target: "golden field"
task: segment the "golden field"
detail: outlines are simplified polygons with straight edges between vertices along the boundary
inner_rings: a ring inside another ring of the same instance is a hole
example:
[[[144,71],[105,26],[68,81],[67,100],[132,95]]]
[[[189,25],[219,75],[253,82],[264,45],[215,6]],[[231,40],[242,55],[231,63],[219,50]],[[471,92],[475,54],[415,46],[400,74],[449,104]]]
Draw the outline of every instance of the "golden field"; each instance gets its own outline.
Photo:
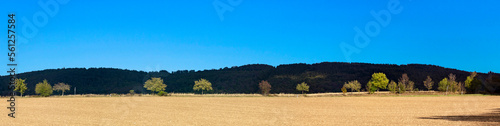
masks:
[[[450,96],[400,97],[280,97],[60,97],[38,98],[16,98],[16,119],[7,116],[8,112],[6,98],[2,98],[3,114],[0,118],[2,125],[121,125],[177,125],[181,126],[198,125],[213,125],[217,126],[224,125],[230,126],[241,125],[284,125],[289,126],[322,125],[500,125],[500,96],[474,96]]]

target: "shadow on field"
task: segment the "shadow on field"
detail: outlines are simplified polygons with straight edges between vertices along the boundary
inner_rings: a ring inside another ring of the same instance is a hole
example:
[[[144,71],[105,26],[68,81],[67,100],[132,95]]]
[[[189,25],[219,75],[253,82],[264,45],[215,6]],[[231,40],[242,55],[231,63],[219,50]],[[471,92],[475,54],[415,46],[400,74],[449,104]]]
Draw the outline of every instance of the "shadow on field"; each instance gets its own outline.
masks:
[[[441,120],[458,121],[467,121],[486,122],[499,122],[500,124],[500,108],[493,109],[493,112],[489,113],[486,113],[478,115],[465,115],[447,116],[441,116],[423,117],[419,117],[419,119],[437,119]]]

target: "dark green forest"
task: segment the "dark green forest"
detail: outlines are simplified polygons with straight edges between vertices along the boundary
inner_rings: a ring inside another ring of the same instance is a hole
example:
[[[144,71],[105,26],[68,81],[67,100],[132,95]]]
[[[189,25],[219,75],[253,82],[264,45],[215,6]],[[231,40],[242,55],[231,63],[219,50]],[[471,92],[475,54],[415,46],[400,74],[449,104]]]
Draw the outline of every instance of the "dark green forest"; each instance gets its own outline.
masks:
[[[253,64],[233,67],[198,71],[190,70],[182,70],[170,72],[165,70],[150,72],[111,68],[74,68],[52,69],[22,73],[18,74],[16,78],[26,79],[28,89],[25,94],[30,95],[35,95],[35,85],[45,79],[51,84],[62,82],[71,85],[71,90],[66,93],[73,94],[75,86],[77,89],[76,94],[95,94],[128,93],[130,89],[138,93],[150,93],[142,87],[146,81],[152,77],[158,77],[162,78],[167,86],[165,92],[186,93],[193,93],[193,89],[194,81],[204,77],[212,83],[213,89],[207,93],[259,93],[258,83],[262,80],[266,80],[272,85],[271,93],[300,93],[294,88],[298,83],[305,82],[310,85],[310,89],[309,93],[340,92],[342,87],[345,82],[353,80],[358,80],[364,88],[374,72],[382,72],[386,74],[388,79],[396,81],[400,78],[403,73],[407,73],[411,81],[415,81],[415,87],[421,90],[427,89],[423,86],[423,82],[428,75],[437,83],[451,73],[456,74],[457,81],[464,82],[471,72],[441,67],[433,65],[413,64],[403,65],[381,64],[353,63],[327,62],[313,64],[290,64],[280,65],[276,67],[263,64]],[[9,91],[7,87],[9,76],[1,76],[0,80],[6,86],[0,86],[0,91],[3,96],[7,95]],[[479,76],[486,78],[487,73],[478,73]],[[494,75],[498,77],[500,75],[495,73],[488,73]],[[433,90],[437,88],[437,84],[434,84]],[[498,88],[493,92],[499,92]]]

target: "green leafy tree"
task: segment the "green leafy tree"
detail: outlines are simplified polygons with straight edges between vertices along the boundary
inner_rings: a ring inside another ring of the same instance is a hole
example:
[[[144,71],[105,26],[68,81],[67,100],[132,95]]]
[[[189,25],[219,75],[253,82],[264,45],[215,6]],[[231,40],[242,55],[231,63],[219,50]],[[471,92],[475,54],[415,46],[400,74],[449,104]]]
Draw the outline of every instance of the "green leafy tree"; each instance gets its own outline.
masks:
[[[479,89],[481,85],[481,80],[480,82],[477,78],[477,74],[476,72],[472,72],[470,76],[468,76],[465,82],[465,87],[468,93],[476,93],[478,89]]]
[[[372,84],[372,88],[376,88],[377,92],[380,89],[386,89],[387,85],[389,82],[389,81],[384,73],[376,73],[372,74],[372,77],[370,81],[368,82]]]
[[[53,86],[53,90],[60,91],[62,92],[62,96],[63,96],[65,91],[70,90],[70,85],[68,85],[64,83],[59,83]]]
[[[446,78],[442,79],[438,84],[438,90],[441,91],[447,91],[448,85],[449,87],[448,83],[448,79]]]
[[[263,95],[266,96],[268,95],[271,89],[271,86],[268,81],[266,81],[262,80],[259,84],[259,87]]]
[[[358,91],[359,92],[361,88],[361,84],[356,80],[352,80],[354,81],[350,81],[346,83],[345,83],[343,87],[347,87],[346,88],[351,90],[351,92],[356,91]]]
[[[25,83],[25,79],[15,79],[15,87],[14,91],[17,91],[21,93],[21,97],[22,97],[24,93],[27,89],[27,84]]]
[[[45,97],[49,96],[53,93],[52,86],[46,81],[48,80],[43,80],[43,82],[38,82],[40,83],[36,84],[35,91],[35,93]]]
[[[395,82],[391,80],[389,84],[388,85],[388,90],[392,93],[396,93],[397,91],[397,86],[396,82]]]
[[[433,79],[429,76],[426,77],[428,78],[424,81],[423,82],[425,87],[430,91],[431,90],[434,83],[435,82],[431,80]]]
[[[164,84],[162,79],[158,77],[159,78],[153,77],[152,78],[146,81],[144,85],[144,89],[145,88],[148,90],[152,91],[153,95],[156,92],[164,91],[167,86],[168,85]]]
[[[132,95],[136,94],[135,93],[135,91],[133,90],[129,90],[129,93]]]
[[[307,83],[303,82],[302,83],[297,85],[296,88],[297,90],[302,92],[303,95],[305,90],[307,93],[309,90],[309,85],[308,87]]]
[[[195,86],[194,84],[193,90],[197,91],[201,90],[202,91],[202,95],[204,90],[208,91],[213,90],[212,85],[208,80],[201,78],[200,80],[196,81],[195,82]]]

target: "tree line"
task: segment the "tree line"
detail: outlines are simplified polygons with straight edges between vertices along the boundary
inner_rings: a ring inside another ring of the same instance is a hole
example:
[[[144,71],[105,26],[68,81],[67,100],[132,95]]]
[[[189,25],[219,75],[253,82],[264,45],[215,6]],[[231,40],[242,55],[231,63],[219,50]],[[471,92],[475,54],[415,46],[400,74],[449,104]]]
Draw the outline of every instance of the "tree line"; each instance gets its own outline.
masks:
[[[366,85],[365,90],[371,94],[382,89],[388,89],[392,93],[401,93],[417,91],[420,89],[414,87],[414,82],[410,80],[408,75],[405,73],[399,78],[397,84],[392,79],[390,82],[384,73],[379,72],[372,74],[371,78]],[[438,91],[453,93],[458,92],[476,93],[481,85],[481,82],[476,78],[477,74],[476,72],[472,72],[464,82],[456,82],[456,75],[451,73],[447,77],[442,79],[438,84]],[[48,80],[44,80],[36,85],[35,92],[41,96],[50,96],[55,91],[60,91],[63,97],[65,91],[70,90],[70,85],[63,83],[59,83],[53,86],[46,81]],[[144,88],[151,91],[154,95],[156,91],[158,96],[165,96],[169,94],[165,90],[167,86],[161,78],[157,77],[153,77],[147,80],[143,85]],[[201,77],[199,80],[194,81],[193,91],[201,91],[201,95],[205,91],[209,91],[213,90],[211,82]],[[358,80],[345,82],[341,90],[345,94],[349,88],[353,92],[355,91],[360,92],[361,84]],[[266,80],[262,80],[258,85],[261,93],[266,96],[270,93],[272,85]],[[25,79],[16,79],[15,89],[14,90],[19,92],[23,97],[23,93],[27,90]],[[301,92],[303,94],[309,91],[309,86],[305,81],[296,85],[296,90]],[[430,76],[427,76],[427,79],[422,82],[428,90],[432,90],[434,82]],[[135,90],[130,90],[129,94],[135,94]]]
[[[35,91],[38,95],[46,97],[52,95],[53,93],[53,91],[60,91],[62,97],[64,94],[64,92],[70,90],[70,85],[64,83],[60,83],[53,85],[55,86],[51,86],[51,84],[46,81],[48,80],[43,80],[43,82],[39,82],[36,86]],[[26,90],[28,89],[25,82],[26,79],[22,79],[16,78],[15,81],[15,87],[14,91],[15,91],[19,92],[21,97],[22,97]]]
[[[380,89],[386,89],[393,93],[397,93],[401,94],[407,92],[419,91],[420,89],[414,86],[415,83],[409,79],[409,76],[405,73],[399,78],[397,84],[394,80],[389,81],[389,80],[384,73],[374,73],[369,81],[366,85],[365,90],[370,93],[374,93]],[[444,92],[449,92],[454,93],[458,92],[462,93],[466,92],[467,93],[477,93],[481,83],[477,77],[477,72],[472,72],[467,78],[464,82],[457,82],[455,74],[451,73],[446,77],[441,80],[438,84],[438,90]],[[351,81],[347,82],[343,85],[342,92],[346,93],[347,89],[351,89],[351,91],[357,91],[359,92],[361,88],[361,84],[356,80]],[[423,81],[423,83],[427,90],[431,91],[433,87],[434,82],[430,76],[427,76],[427,79]]]
[[[76,94],[105,94],[116,93],[121,94],[130,93],[130,90],[134,90],[134,93],[151,93],[153,92],[144,88],[144,83],[153,77],[162,79],[168,86],[163,92],[190,93],[252,93],[261,92],[259,83],[264,80],[273,86],[269,93],[303,93],[296,89],[298,84],[305,83],[309,86],[308,91],[304,90],[304,92],[312,93],[335,92],[340,92],[346,83],[360,84],[363,88],[353,89],[346,85],[346,89],[365,91],[367,86],[378,85],[378,83],[368,83],[372,78],[372,74],[377,73],[384,73],[389,82],[386,88],[378,88],[378,90],[387,90],[397,87],[398,90],[404,88],[406,89],[400,91],[406,91],[408,86],[422,90],[427,88],[424,82],[428,77],[432,80],[439,80],[429,87],[438,91],[439,81],[445,78],[449,79],[449,74],[453,73],[455,81],[467,85],[466,81],[471,74],[470,72],[430,65],[415,64],[403,65],[380,64],[350,63],[324,62],[325,63],[307,64],[288,64],[276,66],[272,66],[263,64],[254,64],[216,69],[195,71],[193,70],[182,70],[170,72],[165,70],[149,72],[111,68],[76,68],[50,69],[17,74],[17,78],[24,78],[28,89],[23,93],[29,95],[35,95],[36,84],[46,79],[49,83],[56,84],[60,82],[71,84],[71,93],[76,86],[77,88]],[[483,83],[476,87],[478,92],[495,93],[500,93],[500,88],[495,88],[495,85],[486,85],[483,82],[492,76],[494,82],[500,75],[495,73],[476,73],[475,79],[469,79],[470,82],[478,82]],[[193,90],[196,81],[201,78],[208,80],[212,85],[212,90]],[[0,94],[6,96],[9,91],[7,87],[0,86]],[[0,82],[6,83],[10,82],[8,76],[1,76]],[[410,77],[407,81],[399,81],[403,73]],[[449,90],[453,89],[455,82],[448,86]],[[351,82],[355,80],[359,81],[357,83]],[[405,84],[405,86],[396,86]]]

